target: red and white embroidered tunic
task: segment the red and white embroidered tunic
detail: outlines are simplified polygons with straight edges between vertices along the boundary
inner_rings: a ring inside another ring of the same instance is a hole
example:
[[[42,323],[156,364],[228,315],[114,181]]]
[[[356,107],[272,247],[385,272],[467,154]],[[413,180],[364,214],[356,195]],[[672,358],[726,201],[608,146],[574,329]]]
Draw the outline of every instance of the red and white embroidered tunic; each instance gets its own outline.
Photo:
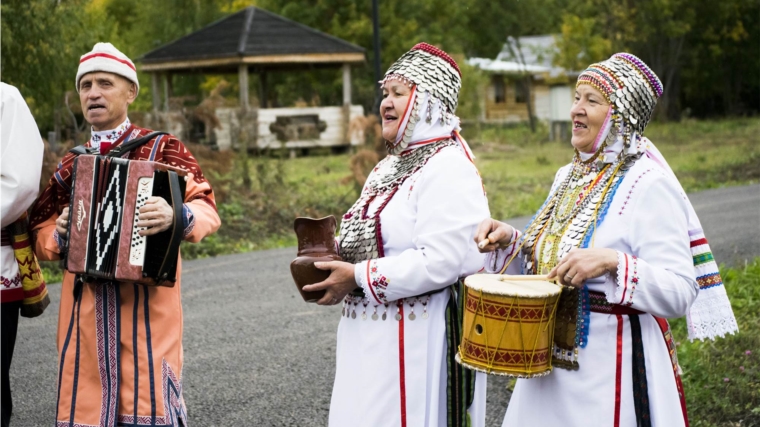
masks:
[[[2,123],[0,127],[0,160],[2,164],[0,168],[1,196],[0,201],[2,208],[0,215],[2,226],[2,245],[0,249],[0,302],[4,303],[23,300],[24,296],[18,265],[11,244],[11,237],[4,229],[22,216],[33,202],[38,193],[44,146],[32,114],[18,90],[12,86],[0,82],[0,95],[2,99]]]
[[[380,209],[382,257],[356,263],[355,278],[365,292],[365,298],[349,297],[344,304],[344,313],[338,329],[336,374],[330,409],[330,426],[399,426],[418,427],[447,425],[445,312],[449,294],[448,287],[460,277],[475,273],[481,268],[484,259],[473,242],[476,226],[490,214],[477,170],[458,144],[448,144],[429,159],[422,168],[410,176],[391,194],[380,194],[369,203],[366,216],[371,217]],[[485,377],[480,375],[476,382],[475,402],[470,408],[472,426],[483,426],[485,419]],[[368,182],[378,179],[379,175],[393,173],[396,156],[388,156],[370,175]],[[430,295],[418,296],[438,290]]]
[[[620,257],[617,277],[607,275],[586,282],[589,290],[604,293],[609,304],[618,304],[642,311],[640,318],[651,421],[652,426],[685,426],[685,420],[670,351],[655,317],[671,318],[684,316],[697,296],[698,289],[690,247],[689,206],[677,182],[653,160],[645,156],[636,161],[617,188],[609,207],[594,236],[594,247],[615,249]],[[566,427],[597,425],[620,427],[635,427],[636,423],[633,391],[631,323],[627,315],[607,314],[591,311],[587,346],[579,349],[577,371],[555,368],[549,376],[518,381],[508,406],[503,426],[561,425]],[[486,269],[490,272],[499,272],[514,247],[487,256]],[[553,193],[571,169],[570,164],[557,172]],[[507,269],[506,274],[520,274],[520,262],[516,259]]]

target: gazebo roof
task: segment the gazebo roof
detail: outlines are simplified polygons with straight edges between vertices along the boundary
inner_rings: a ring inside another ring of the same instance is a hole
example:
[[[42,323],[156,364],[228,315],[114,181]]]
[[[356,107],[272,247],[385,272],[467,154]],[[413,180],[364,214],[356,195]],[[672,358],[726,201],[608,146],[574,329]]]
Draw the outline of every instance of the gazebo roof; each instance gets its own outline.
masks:
[[[197,69],[207,69],[230,70],[235,69],[241,64],[248,64],[263,68],[352,63],[360,63],[365,61],[365,50],[361,47],[257,7],[248,7],[190,34],[145,54],[139,59],[142,63],[141,69],[148,72]]]

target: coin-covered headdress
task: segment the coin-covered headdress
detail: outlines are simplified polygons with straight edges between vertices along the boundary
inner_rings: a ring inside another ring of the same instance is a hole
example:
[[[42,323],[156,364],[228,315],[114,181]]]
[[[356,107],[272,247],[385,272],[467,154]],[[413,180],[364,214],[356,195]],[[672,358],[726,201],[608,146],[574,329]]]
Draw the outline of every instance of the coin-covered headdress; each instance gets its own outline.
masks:
[[[611,106],[607,121],[603,127],[607,131],[601,132],[596,141],[607,139],[606,143],[608,147],[613,145],[618,136],[622,137],[626,154],[631,155],[640,150],[635,147],[652,117],[657,100],[663,94],[663,86],[656,74],[640,58],[628,53],[616,53],[607,60],[592,64],[580,74],[576,87],[585,84],[591,85],[602,93]],[[595,142],[594,150],[599,149],[599,145]],[[611,127],[616,132],[608,132]]]
[[[391,152],[405,149],[412,140],[415,128],[419,122],[423,120],[429,125],[435,125],[434,118],[438,120],[440,124],[448,127],[453,125],[458,127],[458,120],[455,115],[458,102],[458,96],[461,85],[461,72],[456,62],[444,51],[426,43],[419,43],[401,57],[387,70],[383,80],[379,82],[383,86],[387,81],[396,79],[414,88],[409,120],[405,127],[400,129],[400,140],[388,147]]]

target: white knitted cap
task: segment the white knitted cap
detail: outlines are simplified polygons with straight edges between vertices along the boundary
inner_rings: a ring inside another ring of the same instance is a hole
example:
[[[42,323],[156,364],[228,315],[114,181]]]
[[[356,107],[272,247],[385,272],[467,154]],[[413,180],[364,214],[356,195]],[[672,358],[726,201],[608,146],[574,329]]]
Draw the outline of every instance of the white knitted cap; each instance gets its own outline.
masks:
[[[121,76],[129,80],[135,84],[139,94],[139,84],[134,63],[125,55],[117,49],[110,43],[101,43],[95,44],[92,51],[80,57],[80,62],[76,77],[76,89],[79,93],[79,83],[81,78],[86,74],[99,71],[113,73]]]

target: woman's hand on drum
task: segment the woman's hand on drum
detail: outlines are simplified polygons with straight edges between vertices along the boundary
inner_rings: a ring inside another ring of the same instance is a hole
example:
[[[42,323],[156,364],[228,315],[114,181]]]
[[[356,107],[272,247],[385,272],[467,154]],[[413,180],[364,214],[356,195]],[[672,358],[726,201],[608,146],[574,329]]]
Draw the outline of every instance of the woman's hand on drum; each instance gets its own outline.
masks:
[[[328,262],[318,262],[314,263],[315,267],[322,270],[331,270],[330,276],[325,280],[321,282],[302,287],[304,291],[313,291],[326,290],[325,296],[316,302],[320,305],[334,305],[339,303],[350,292],[358,286],[355,280],[354,271],[354,265],[343,261],[332,261]]]
[[[511,244],[514,232],[514,228],[508,224],[495,220],[491,218],[487,218],[482,221],[478,227],[474,239],[481,253],[485,253],[494,251],[499,248],[505,248]]]
[[[617,253],[614,249],[598,248],[591,248],[587,249],[573,249],[565,256],[562,259],[555,268],[550,271],[548,278],[552,279],[556,278],[559,283],[566,286],[582,287],[586,280],[596,278],[608,273],[615,275],[617,272]]]

